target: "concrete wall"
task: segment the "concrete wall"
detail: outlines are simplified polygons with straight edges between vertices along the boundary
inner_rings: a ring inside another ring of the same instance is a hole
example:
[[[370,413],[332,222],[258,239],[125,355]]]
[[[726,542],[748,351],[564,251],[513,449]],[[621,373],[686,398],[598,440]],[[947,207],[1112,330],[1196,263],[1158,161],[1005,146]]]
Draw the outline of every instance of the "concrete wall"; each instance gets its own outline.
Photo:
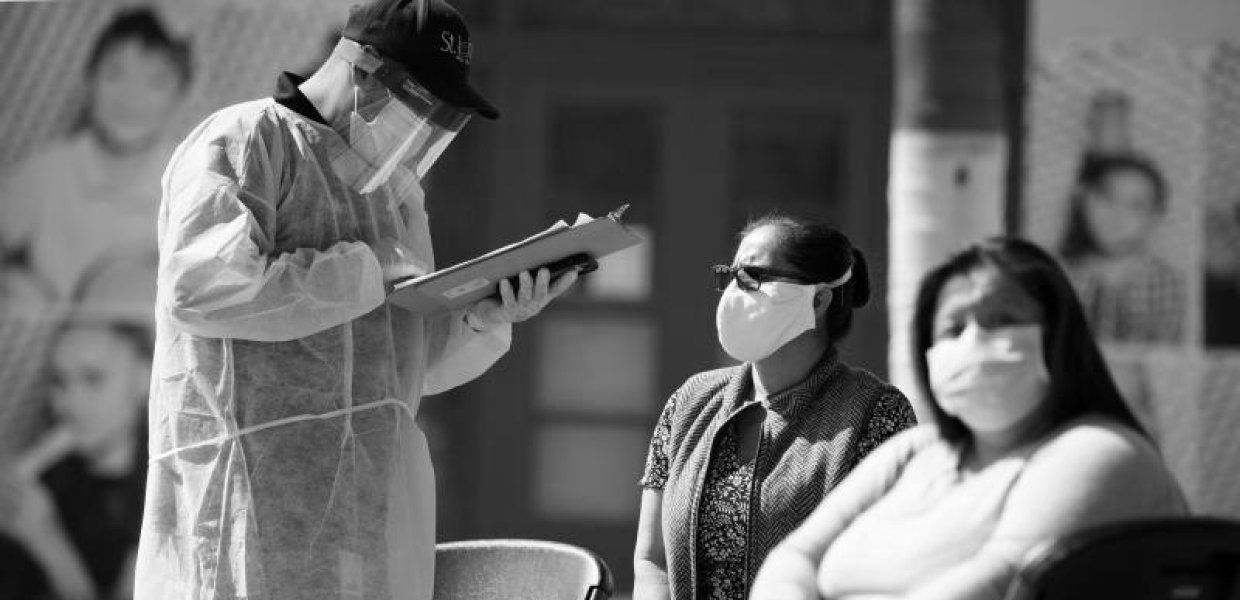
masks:
[[[1032,31],[1031,41],[1035,49],[1051,49],[1070,39],[1106,37],[1145,38],[1167,41],[1183,47],[1206,45],[1220,39],[1240,39],[1240,1],[1234,0],[1036,0],[1032,5]]]
[[[1035,50],[1050,50],[1064,42],[1076,38],[1117,37],[1149,38],[1170,42],[1183,47],[1204,46],[1221,38],[1240,40],[1240,1],[1232,0],[1035,0],[1033,4],[1032,41]]]

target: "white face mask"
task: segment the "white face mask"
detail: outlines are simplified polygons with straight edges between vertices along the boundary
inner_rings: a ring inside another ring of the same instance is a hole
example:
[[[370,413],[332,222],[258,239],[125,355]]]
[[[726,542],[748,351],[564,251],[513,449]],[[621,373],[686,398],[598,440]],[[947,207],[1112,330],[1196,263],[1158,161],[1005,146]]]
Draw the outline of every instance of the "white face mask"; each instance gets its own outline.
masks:
[[[423,141],[429,129],[419,127],[417,118],[397,100],[389,100],[371,122],[367,122],[356,110],[350,115],[349,134],[349,145],[373,166],[358,188],[361,193],[368,193],[387,181],[413,144]],[[421,140],[416,133],[422,133]]]
[[[354,153],[342,153],[333,163],[337,174],[359,192],[370,193],[387,182],[398,169],[412,166],[418,177],[422,177],[455,136],[455,132],[444,132],[418,117],[398,100],[393,98],[387,101],[372,120],[368,121],[355,109],[350,115],[347,140]]]
[[[972,430],[989,432],[1003,430],[1019,422],[1032,413],[1044,402],[1050,379],[1045,364],[1042,347],[1042,327],[1037,325],[1006,327],[984,330],[972,322],[958,337],[937,341],[926,353],[931,388],[935,398],[944,411],[960,419]]]
[[[757,291],[743,291],[733,282],[723,292],[717,308],[716,322],[719,341],[725,351],[736,360],[753,362],[763,359],[800,334],[815,327],[813,299],[819,284],[804,285],[785,282],[768,281],[761,284]]]

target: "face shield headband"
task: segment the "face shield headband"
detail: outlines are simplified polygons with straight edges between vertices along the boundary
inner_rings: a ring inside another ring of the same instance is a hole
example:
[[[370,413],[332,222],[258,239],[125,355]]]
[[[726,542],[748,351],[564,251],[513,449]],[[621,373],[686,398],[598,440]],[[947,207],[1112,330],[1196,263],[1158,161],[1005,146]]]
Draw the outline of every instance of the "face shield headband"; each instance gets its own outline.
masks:
[[[353,41],[342,38],[334,51],[335,55],[377,79],[388,92],[388,96],[382,100],[361,105],[355,88],[355,105],[349,121],[348,140],[357,157],[338,157],[337,173],[359,192],[369,193],[387,181],[398,168],[408,169],[421,180],[467,122],[471,115],[440,99],[420,84],[401,67],[384,59]]]

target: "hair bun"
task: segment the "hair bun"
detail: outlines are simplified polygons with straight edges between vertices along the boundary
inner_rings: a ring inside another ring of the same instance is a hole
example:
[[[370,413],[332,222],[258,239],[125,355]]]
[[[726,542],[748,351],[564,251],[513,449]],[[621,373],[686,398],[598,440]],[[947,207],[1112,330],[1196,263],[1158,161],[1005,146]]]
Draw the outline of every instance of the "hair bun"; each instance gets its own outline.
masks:
[[[863,307],[869,302],[871,295],[871,288],[867,262],[862,252],[854,246],[851,250],[853,256],[852,267],[852,275],[850,281],[852,288],[852,306],[855,308]]]

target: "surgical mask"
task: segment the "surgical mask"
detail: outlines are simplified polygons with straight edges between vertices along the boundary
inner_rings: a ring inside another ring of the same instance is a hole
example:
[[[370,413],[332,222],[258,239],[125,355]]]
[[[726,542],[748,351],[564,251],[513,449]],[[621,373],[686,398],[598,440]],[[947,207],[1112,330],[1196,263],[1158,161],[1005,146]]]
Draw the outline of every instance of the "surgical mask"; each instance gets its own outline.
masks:
[[[437,97],[398,67],[364,50],[354,42],[342,38],[335,52],[344,60],[375,77],[388,91],[388,98],[365,107],[359,106],[360,89],[354,85],[354,108],[349,117],[347,139],[352,152],[340,154],[333,159],[333,168],[344,181],[361,193],[369,193],[386,183],[399,168],[407,169],[421,180],[471,117]]]
[[[984,330],[972,322],[957,338],[939,340],[926,353],[931,390],[940,407],[946,412],[960,419],[973,431],[1000,431],[1016,424],[1036,410],[1045,400],[1050,380],[1043,356],[1042,328],[1037,325],[1004,327]]]
[[[851,280],[852,271],[850,267],[844,274],[831,282],[815,284],[800,284],[778,281],[764,281],[753,291],[741,289],[735,280],[724,289],[717,308],[716,321],[718,339],[725,352],[737,360],[753,362],[765,359],[785,344],[816,325],[813,302],[817,290],[822,288],[835,289]],[[826,302],[830,303],[829,295]]]
[[[765,358],[792,339],[815,326],[815,317],[812,302],[818,285],[806,285],[783,282],[764,282],[756,291],[743,291],[733,283],[722,294],[717,310],[716,320],[719,342],[727,353],[738,360],[754,362]]]

